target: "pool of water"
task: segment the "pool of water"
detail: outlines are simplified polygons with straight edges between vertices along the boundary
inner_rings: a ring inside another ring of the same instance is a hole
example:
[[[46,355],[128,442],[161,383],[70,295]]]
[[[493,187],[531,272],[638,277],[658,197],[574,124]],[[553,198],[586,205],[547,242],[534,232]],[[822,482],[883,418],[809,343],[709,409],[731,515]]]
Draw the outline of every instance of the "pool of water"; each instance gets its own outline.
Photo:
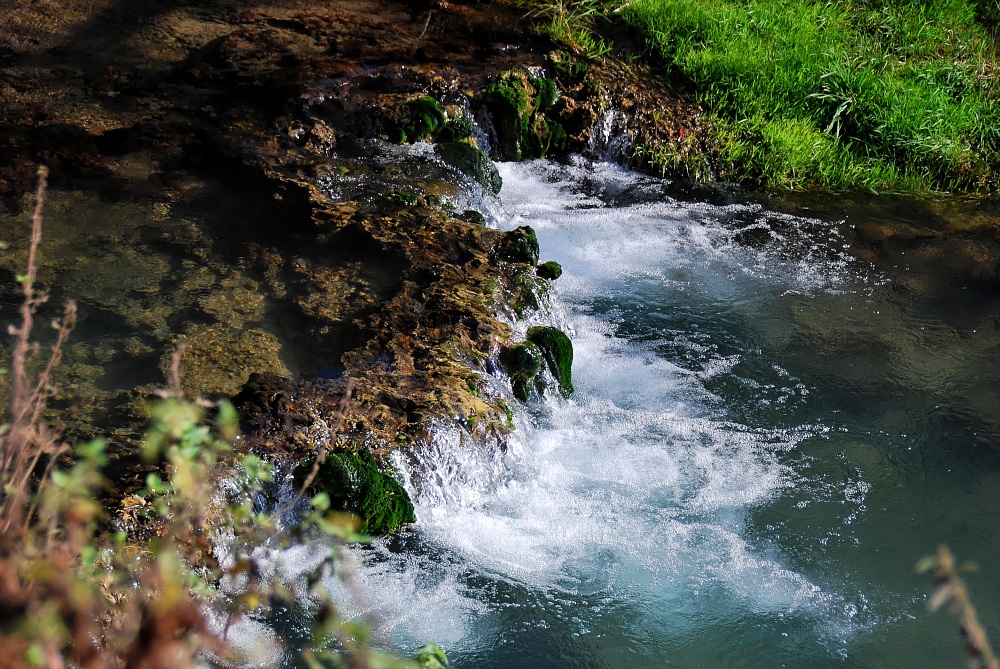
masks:
[[[356,552],[355,584],[366,596],[345,607],[377,618],[385,636],[404,651],[431,640],[443,646],[457,667],[962,667],[962,644],[954,619],[924,611],[929,577],[914,575],[913,565],[943,542],[981,569],[967,577],[982,620],[994,638],[1000,638],[1000,373],[1000,322],[996,293],[956,275],[942,278],[936,255],[901,248],[871,254],[858,231],[872,226],[872,213],[824,202],[821,214],[804,215],[802,206],[773,208],[731,195],[709,204],[671,192],[669,185],[607,164],[578,162],[565,165],[542,162],[501,166],[505,184],[490,218],[502,229],[528,224],[538,232],[543,258],[558,260],[566,271],[552,292],[550,310],[517,327],[553,322],[571,333],[575,348],[573,397],[534,400],[522,409],[508,449],[469,444],[458,427],[440,424],[433,443],[401,466],[412,477],[419,521],[410,533]]]

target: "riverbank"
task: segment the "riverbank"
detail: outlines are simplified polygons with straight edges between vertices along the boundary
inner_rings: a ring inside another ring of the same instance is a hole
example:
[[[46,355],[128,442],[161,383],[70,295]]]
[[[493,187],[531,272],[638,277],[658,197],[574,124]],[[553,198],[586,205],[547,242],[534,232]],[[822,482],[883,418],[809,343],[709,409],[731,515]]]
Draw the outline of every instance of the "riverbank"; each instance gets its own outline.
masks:
[[[968,0],[938,0],[917,5],[904,2],[781,3],[702,0],[644,0],[626,3],[621,20],[644,34],[650,50],[665,72],[688,83],[690,92],[709,110],[714,121],[710,141],[717,151],[719,178],[780,188],[886,192],[996,192],[1000,154],[1000,99],[997,95],[997,10],[995,4]]]

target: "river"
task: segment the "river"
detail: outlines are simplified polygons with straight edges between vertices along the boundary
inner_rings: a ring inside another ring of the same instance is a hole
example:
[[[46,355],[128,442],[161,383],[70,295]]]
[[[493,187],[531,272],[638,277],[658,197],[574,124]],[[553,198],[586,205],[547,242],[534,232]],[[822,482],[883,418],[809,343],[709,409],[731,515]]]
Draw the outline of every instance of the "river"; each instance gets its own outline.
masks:
[[[537,231],[544,260],[556,259],[566,270],[551,292],[549,309],[518,326],[554,322],[571,334],[575,348],[573,397],[536,399],[520,410],[508,450],[464,444],[460,428],[443,424],[418,459],[399,463],[421,487],[411,486],[419,518],[412,531],[355,552],[354,587],[365,599],[344,607],[379,619],[382,633],[404,652],[429,640],[442,645],[456,667],[962,667],[962,642],[953,618],[924,610],[930,578],[914,574],[914,564],[944,542],[981,568],[967,580],[992,638],[1000,639],[1000,382],[995,298],[962,285],[936,285],[933,267],[905,257],[873,259],[854,250],[851,231],[863,214],[827,201],[817,217],[771,210],[735,193],[710,204],[671,191],[669,184],[608,164],[578,160],[562,165],[543,161],[500,166],[505,184],[489,218],[503,229],[529,224]],[[330,583],[346,603],[351,593]]]

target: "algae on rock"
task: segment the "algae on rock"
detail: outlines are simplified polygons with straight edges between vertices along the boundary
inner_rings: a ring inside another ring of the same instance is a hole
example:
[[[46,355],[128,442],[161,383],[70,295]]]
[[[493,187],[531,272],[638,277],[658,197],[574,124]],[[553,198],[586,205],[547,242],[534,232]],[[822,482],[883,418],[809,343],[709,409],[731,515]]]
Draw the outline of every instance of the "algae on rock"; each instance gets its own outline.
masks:
[[[522,401],[527,401],[535,387],[542,388],[538,375],[541,371],[543,362],[556,380],[561,396],[566,397],[573,393],[572,378],[572,366],[573,354],[572,343],[568,336],[557,328],[548,325],[528,328],[526,341],[505,349],[501,354],[500,361],[505,371],[510,378],[515,396]]]
[[[526,341],[504,350],[501,356],[501,363],[510,378],[514,394],[521,402],[526,402],[531,394],[535,378],[542,368],[543,360],[541,350],[534,342]]]
[[[541,351],[550,371],[556,379],[561,394],[566,397],[573,393],[572,376],[573,349],[571,341],[567,335],[556,327],[538,326],[527,329],[527,341],[534,343]]]
[[[488,192],[495,195],[500,192],[502,185],[502,179],[495,165],[483,151],[467,143],[449,141],[437,145],[435,150],[442,160],[477,182]]]
[[[501,160],[520,161],[526,159],[543,157],[551,152],[564,149],[567,141],[567,133],[561,124],[548,116],[546,112],[551,109],[559,94],[552,79],[537,78],[521,67],[502,73],[498,79],[486,89],[485,103],[492,115],[498,142],[497,150]]]
[[[497,245],[496,252],[499,258],[510,262],[534,265],[538,263],[540,251],[536,233],[530,226],[520,226],[514,230],[507,232]]]
[[[553,280],[557,279],[561,276],[563,271],[561,265],[555,261],[548,261],[538,265],[536,269],[536,274],[543,279]]]
[[[312,492],[324,491],[330,498],[332,508],[353,513],[360,519],[360,533],[374,535],[387,535],[398,531],[402,526],[416,521],[413,505],[406,491],[396,479],[381,470],[373,455],[369,451],[328,453],[319,467],[317,475],[310,488]],[[301,486],[314,465],[314,459],[302,463],[295,469],[294,476],[296,487]]]

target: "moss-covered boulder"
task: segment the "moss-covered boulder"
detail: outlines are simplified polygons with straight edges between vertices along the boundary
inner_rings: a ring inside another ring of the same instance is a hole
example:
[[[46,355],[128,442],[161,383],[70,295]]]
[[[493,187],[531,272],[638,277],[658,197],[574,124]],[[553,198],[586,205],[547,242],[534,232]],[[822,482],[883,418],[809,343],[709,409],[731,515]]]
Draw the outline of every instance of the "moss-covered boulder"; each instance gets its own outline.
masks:
[[[539,257],[539,247],[536,232],[529,226],[521,226],[513,230],[505,233],[496,246],[496,254],[498,258],[510,262],[536,265]]]
[[[498,194],[502,186],[502,179],[495,165],[483,151],[467,143],[455,142],[444,142],[436,145],[435,150],[438,156],[445,162],[480,184],[488,192],[492,194]]]
[[[567,135],[560,123],[546,114],[552,107],[557,97],[555,83],[549,79],[537,78],[521,67],[501,74],[499,78],[486,89],[484,102],[492,115],[498,142],[497,151],[501,160],[519,161],[526,159],[543,157],[552,151],[565,149]]]
[[[504,349],[500,357],[501,364],[511,381],[514,395],[522,401],[527,401],[536,387],[542,388],[541,380],[537,377],[545,363],[558,384],[561,396],[567,397],[573,392],[572,379],[572,367],[573,353],[572,344],[568,336],[556,327],[540,326],[529,328],[526,341]]]
[[[558,279],[562,274],[563,271],[561,265],[555,261],[547,261],[547,262],[539,264],[536,269],[536,274],[543,279],[554,280]]]
[[[361,522],[360,531],[365,534],[376,535],[392,534],[403,526],[416,520],[413,505],[403,486],[390,475],[382,471],[370,452],[341,451],[328,454],[310,488],[311,493],[324,492],[329,495],[333,509],[351,512],[358,516]],[[305,480],[312,468],[314,460],[309,460],[299,465],[294,472],[295,485],[300,486]]]
[[[537,375],[541,370],[544,360],[541,351],[537,345],[529,340],[504,350],[501,356],[501,363],[512,384],[514,395],[522,401],[527,401],[533,389],[533,384]]]
[[[530,327],[527,332],[527,339],[538,347],[550,371],[558,382],[560,393],[567,398],[573,392],[572,375],[573,348],[572,343],[568,336],[557,328],[546,326]]]

